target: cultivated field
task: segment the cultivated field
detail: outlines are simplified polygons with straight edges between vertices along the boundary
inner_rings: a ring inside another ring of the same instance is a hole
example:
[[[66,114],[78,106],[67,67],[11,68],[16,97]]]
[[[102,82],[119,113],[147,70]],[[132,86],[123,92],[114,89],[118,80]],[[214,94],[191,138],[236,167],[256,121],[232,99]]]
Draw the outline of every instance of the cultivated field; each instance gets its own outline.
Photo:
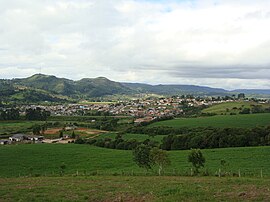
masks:
[[[232,115],[220,115],[207,117],[189,118],[179,118],[171,120],[162,121],[151,124],[149,127],[156,126],[168,126],[177,128],[186,127],[215,127],[219,128],[232,127],[238,127],[249,128],[259,126],[266,126],[270,125],[270,113],[262,113],[258,114],[254,114]]]

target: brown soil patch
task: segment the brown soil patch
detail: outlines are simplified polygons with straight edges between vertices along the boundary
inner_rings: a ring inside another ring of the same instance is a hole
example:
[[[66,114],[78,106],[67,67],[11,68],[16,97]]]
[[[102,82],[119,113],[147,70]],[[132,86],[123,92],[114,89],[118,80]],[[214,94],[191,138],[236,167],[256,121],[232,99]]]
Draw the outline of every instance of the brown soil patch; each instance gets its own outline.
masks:
[[[52,128],[47,130],[43,133],[46,135],[51,135],[59,133],[60,130],[62,130],[62,128]]]
[[[95,135],[103,133],[107,133],[107,131],[99,130],[95,129],[81,128],[77,128],[76,131],[88,133],[87,134]]]
[[[270,201],[270,189],[266,187],[263,187],[259,188],[255,186],[244,186],[246,187],[235,188],[233,192],[220,193],[216,195],[219,198],[234,199],[247,201],[251,201],[259,199],[261,199],[264,201]]]

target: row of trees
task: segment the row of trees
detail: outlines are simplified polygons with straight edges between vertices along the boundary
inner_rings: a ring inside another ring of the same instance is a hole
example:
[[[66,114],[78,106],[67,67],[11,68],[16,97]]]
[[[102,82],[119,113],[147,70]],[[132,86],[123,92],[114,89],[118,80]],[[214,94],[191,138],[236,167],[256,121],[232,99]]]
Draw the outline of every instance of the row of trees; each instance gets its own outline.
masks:
[[[137,139],[124,140],[120,134],[116,136],[115,139],[108,138],[92,139],[85,140],[80,138],[75,141],[75,143],[80,144],[90,144],[95,146],[113,149],[128,150],[132,150],[136,148],[138,146],[144,144],[142,145],[146,145],[150,147],[159,147],[159,143],[156,141],[154,141],[147,139],[146,140],[141,142],[136,140]]]
[[[42,109],[38,107],[34,109],[31,108],[26,110],[26,113],[25,118],[28,120],[38,120],[43,121],[48,120],[46,119],[50,116],[50,112]]]
[[[50,116],[50,112],[42,109],[40,108],[33,109],[29,108],[31,109],[27,109],[25,113],[25,119],[28,120],[38,120],[45,121]],[[20,116],[20,112],[19,109],[15,108],[10,108],[8,109],[0,110],[0,120],[19,120],[23,118]]]
[[[14,108],[9,108],[11,109],[1,110],[0,111],[0,120],[16,120],[20,119],[20,117],[19,110]]]
[[[259,146],[270,145],[270,126],[266,127],[256,127],[251,129],[239,128],[206,128],[203,130],[179,135],[169,135],[163,138],[160,148],[167,150],[184,150],[192,148],[219,148],[234,147],[255,146]]]

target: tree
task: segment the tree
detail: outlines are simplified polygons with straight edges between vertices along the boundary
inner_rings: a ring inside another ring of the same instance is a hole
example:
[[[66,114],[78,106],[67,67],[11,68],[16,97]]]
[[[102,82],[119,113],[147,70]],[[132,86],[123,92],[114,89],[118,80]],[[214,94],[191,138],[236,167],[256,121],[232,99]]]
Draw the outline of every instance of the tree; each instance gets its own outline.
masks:
[[[41,127],[41,126],[36,124],[36,126],[35,124],[32,128],[32,131],[34,135],[40,135]]]
[[[199,173],[199,169],[202,167],[204,167],[205,159],[203,155],[200,150],[201,149],[192,149],[188,157],[188,162],[191,162],[195,170],[196,175],[197,174]]]
[[[138,146],[133,150],[133,159],[138,166],[144,168],[148,170],[149,169],[151,169],[151,162],[150,155],[151,147],[147,146],[147,145],[142,144]]]
[[[155,147],[156,148],[153,148],[150,152],[150,159],[152,163],[153,164],[158,165],[159,169],[159,174],[160,176],[163,170],[164,166],[170,165],[170,163],[171,163],[168,155],[166,151],[159,149]]]
[[[59,138],[62,138],[63,136],[63,131],[61,129],[59,136]]]
[[[71,137],[72,138],[74,139],[76,136],[74,130],[73,131]]]

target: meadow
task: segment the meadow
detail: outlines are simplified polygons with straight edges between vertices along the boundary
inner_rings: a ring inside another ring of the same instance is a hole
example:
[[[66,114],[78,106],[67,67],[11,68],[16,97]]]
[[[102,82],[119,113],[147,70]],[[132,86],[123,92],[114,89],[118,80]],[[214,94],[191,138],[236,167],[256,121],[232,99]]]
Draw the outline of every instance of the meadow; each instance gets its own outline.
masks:
[[[240,114],[238,113],[242,110],[239,109],[247,108],[251,109],[253,107],[251,106],[256,106],[258,105],[262,107],[263,109],[268,108],[270,107],[270,104],[264,104],[266,103],[260,104],[259,104],[256,102],[248,101],[250,102],[241,101],[237,101],[235,102],[229,102],[217,104],[215,104],[207,108],[202,110],[203,113],[208,113],[223,114],[225,114],[223,115],[233,113]]]
[[[8,145],[0,146],[0,177],[14,177],[34,175],[51,176],[59,176],[60,165],[65,164],[65,175],[73,175],[79,173],[79,175],[146,175],[145,170],[140,168],[133,162],[132,151],[101,148],[89,145],[67,144],[22,144],[18,145]],[[262,171],[264,177],[270,177],[270,146],[264,147],[251,147],[237,148],[215,149],[206,149],[202,151],[206,159],[205,167],[202,171],[206,170],[211,175],[215,175],[219,168],[224,171],[238,174],[240,168],[241,176],[249,176],[260,177]],[[165,169],[165,175],[189,175],[191,166],[187,159],[189,152],[187,149],[182,151],[169,151],[169,156],[171,161],[171,165]],[[153,171],[149,171],[148,175],[156,175],[157,169],[153,167]],[[227,163],[227,167],[222,167],[220,162],[223,158]]]
[[[230,115],[219,115],[207,117],[187,118],[178,118],[171,120],[162,121],[151,124],[147,127],[162,126],[167,126],[176,128],[187,127],[193,127],[191,128],[200,127],[214,127],[218,128],[235,127],[250,128],[258,126],[266,126],[270,125],[270,113],[262,113],[258,114],[252,114]]]
[[[0,121],[0,135],[5,135],[13,133],[23,133],[31,131],[31,127],[35,124],[42,124],[45,122],[39,121]]]

